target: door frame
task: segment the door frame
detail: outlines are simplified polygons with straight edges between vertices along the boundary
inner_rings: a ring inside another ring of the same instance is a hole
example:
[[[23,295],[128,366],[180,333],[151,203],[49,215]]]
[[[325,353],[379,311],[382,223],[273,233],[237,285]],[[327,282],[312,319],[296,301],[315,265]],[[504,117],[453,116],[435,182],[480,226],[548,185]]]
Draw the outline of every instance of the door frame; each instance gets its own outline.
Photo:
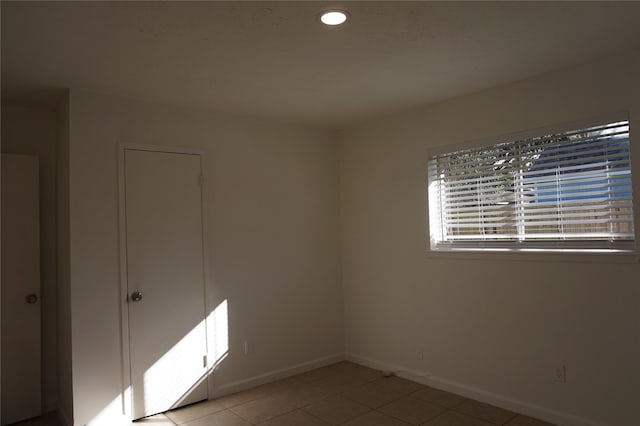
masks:
[[[129,150],[165,153],[198,155],[200,160],[201,186],[202,247],[203,257],[203,293],[206,347],[207,355],[207,375],[206,379],[207,394],[210,399],[213,386],[212,367],[208,338],[208,330],[212,325],[208,323],[208,313],[211,309],[209,298],[209,257],[206,207],[207,203],[206,178],[206,159],[205,150],[198,148],[142,144],[119,142],[117,147],[118,153],[118,198],[119,264],[120,279],[119,294],[119,302],[121,330],[121,361],[122,369],[121,374],[122,390],[121,394],[122,412],[127,421],[133,421],[133,394],[131,376],[130,345],[128,303],[127,255],[126,238],[126,187],[125,152]]]

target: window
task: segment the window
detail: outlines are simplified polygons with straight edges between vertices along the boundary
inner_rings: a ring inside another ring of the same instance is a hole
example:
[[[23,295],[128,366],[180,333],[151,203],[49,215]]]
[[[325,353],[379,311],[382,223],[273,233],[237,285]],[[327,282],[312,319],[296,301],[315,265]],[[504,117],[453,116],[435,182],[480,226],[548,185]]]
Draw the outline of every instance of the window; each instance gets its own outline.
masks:
[[[635,249],[629,131],[629,121],[618,120],[595,126],[440,154],[432,156],[428,161],[430,237],[432,250],[467,250],[471,249],[522,250],[631,251]]]

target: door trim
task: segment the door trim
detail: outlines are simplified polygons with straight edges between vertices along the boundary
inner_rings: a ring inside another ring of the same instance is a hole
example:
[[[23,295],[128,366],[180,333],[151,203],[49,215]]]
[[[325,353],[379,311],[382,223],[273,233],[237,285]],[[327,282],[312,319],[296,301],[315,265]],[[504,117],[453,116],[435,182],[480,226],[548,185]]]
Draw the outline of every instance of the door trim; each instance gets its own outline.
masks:
[[[125,154],[127,150],[196,155],[200,156],[201,184],[201,203],[203,270],[203,285],[205,332],[207,355],[207,387],[208,399],[213,393],[213,382],[209,352],[208,332],[210,325],[208,321],[208,313],[211,308],[208,295],[209,281],[209,255],[207,234],[206,205],[207,196],[206,185],[206,156],[203,149],[197,148],[142,144],[119,142],[117,147],[118,163],[118,210],[119,270],[120,274],[119,303],[121,328],[121,363],[122,367],[121,376],[122,390],[121,394],[122,412],[127,421],[133,421],[133,402],[129,338],[128,294],[126,232]]]

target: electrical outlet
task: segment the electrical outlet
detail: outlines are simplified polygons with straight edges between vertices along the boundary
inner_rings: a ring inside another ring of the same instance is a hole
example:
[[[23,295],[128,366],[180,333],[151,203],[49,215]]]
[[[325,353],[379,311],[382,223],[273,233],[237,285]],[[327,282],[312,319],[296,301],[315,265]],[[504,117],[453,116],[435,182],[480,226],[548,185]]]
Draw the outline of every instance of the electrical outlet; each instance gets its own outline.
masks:
[[[557,368],[556,369],[555,381],[559,383],[566,383],[567,379],[566,372],[566,365],[562,365]]]
[[[421,346],[417,348],[417,360],[422,361],[424,360],[424,347]]]

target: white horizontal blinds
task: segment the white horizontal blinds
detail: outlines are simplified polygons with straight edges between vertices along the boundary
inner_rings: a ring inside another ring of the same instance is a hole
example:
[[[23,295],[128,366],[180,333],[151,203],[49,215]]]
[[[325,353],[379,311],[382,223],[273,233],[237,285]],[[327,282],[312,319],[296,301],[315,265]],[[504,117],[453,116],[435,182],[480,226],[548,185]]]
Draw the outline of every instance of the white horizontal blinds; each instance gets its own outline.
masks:
[[[629,121],[620,121],[593,127],[438,155],[429,160],[429,185],[431,232],[432,241],[436,246],[469,247],[510,247],[509,242],[521,247],[623,248],[633,248],[634,232],[633,223],[629,129]]]

